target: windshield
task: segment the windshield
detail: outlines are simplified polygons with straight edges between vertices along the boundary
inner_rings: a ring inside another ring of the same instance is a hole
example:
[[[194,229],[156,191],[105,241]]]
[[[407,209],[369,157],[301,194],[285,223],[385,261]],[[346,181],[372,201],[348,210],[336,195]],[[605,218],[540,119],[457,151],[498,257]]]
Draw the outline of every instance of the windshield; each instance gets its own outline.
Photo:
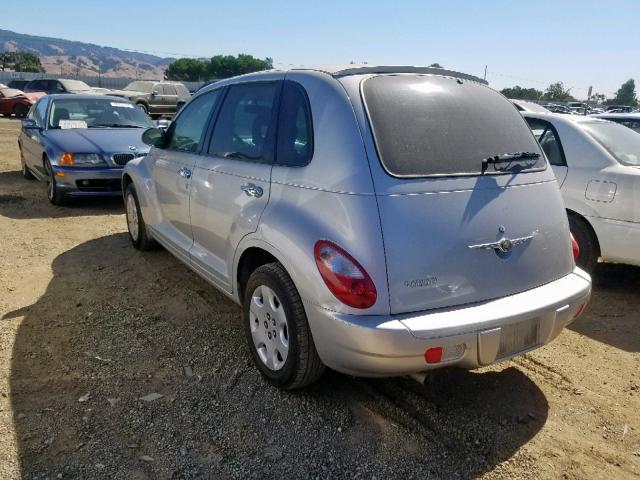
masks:
[[[363,81],[362,92],[380,159],[385,169],[392,175],[403,177],[417,177],[437,175],[481,175],[486,165],[483,160],[507,154],[522,152],[538,154],[535,158],[531,156],[510,157],[515,161],[490,164],[489,173],[518,171],[545,168],[546,164],[535,139],[522,117],[509,101],[493,90],[475,82],[439,76],[423,75],[379,75]]]
[[[84,98],[80,96],[72,96],[73,98],[56,99],[52,101],[48,124],[49,128],[146,128],[153,127],[151,120],[138,108],[129,102],[117,99],[106,99]]]
[[[136,81],[129,84],[124,90],[141,92],[150,93],[152,92],[153,83],[151,82]]]
[[[91,87],[85,83],[81,81],[73,80],[64,80],[62,82],[66,89],[72,91],[90,91]]]
[[[624,165],[635,166],[640,166],[640,134],[622,125],[610,122],[591,122],[583,124],[583,128],[619,162]]]

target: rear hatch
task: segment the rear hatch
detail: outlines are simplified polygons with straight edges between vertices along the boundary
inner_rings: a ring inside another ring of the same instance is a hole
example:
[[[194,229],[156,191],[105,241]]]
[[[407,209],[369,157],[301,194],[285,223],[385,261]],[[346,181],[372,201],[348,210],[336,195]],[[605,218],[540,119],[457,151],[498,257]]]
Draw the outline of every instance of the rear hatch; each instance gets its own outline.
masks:
[[[430,75],[380,75],[367,78],[361,83],[361,92],[373,139],[372,167],[384,239],[391,313],[400,313],[455,306],[507,296],[545,284],[566,275],[573,269],[567,220],[558,186],[539,146],[520,114],[507,99],[484,85],[470,81]]]

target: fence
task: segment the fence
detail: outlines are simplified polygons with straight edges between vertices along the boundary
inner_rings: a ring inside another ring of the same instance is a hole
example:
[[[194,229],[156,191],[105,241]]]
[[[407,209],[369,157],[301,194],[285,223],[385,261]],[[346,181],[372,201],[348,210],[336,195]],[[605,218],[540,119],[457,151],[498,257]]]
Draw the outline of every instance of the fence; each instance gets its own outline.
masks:
[[[122,89],[132,82],[138,80],[144,80],[143,78],[135,79],[136,78],[116,77],[92,76],[81,76],[65,75],[46,73],[20,72],[16,72],[0,71],[0,83],[7,83],[12,80],[21,79],[27,80],[40,79],[74,79],[82,81],[93,87],[98,87],[110,89]],[[191,91],[195,90],[203,84],[203,82],[181,82]],[[156,81],[158,79],[149,79]]]

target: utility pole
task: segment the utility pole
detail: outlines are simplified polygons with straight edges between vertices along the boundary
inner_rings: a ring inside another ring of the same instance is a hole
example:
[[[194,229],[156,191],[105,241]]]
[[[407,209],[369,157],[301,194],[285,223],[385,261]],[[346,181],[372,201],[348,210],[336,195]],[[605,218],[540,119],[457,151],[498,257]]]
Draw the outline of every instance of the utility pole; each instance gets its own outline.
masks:
[[[486,82],[487,71],[487,67],[489,66],[485,65],[484,72],[484,76],[483,78]]]

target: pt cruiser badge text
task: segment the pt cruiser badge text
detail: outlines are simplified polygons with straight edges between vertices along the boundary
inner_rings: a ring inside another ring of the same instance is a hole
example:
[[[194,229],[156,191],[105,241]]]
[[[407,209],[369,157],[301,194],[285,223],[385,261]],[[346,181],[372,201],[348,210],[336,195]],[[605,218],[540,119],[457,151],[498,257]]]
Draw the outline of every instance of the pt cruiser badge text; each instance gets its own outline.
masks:
[[[404,286],[408,288],[415,288],[435,286],[437,283],[437,277],[425,277],[427,278],[420,279],[408,280],[404,282]]]

